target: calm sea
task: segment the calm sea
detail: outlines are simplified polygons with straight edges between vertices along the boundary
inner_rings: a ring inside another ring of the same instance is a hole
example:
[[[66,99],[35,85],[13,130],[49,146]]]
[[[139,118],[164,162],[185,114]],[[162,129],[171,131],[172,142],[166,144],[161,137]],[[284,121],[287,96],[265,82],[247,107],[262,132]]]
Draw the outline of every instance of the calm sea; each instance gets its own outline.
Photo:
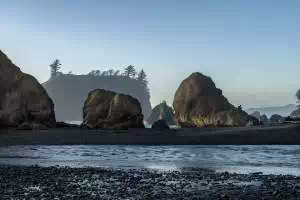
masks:
[[[256,145],[252,146],[244,146],[218,145],[212,146],[202,145],[180,146],[173,145],[171,146],[151,146],[119,145],[97,145],[51,146],[44,145],[40,146],[12,146],[0,148],[0,164],[23,165],[58,166],[83,167],[131,168],[142,168],[162,170],[181,170],[187,168],[206,168],[213,169],[217,171],[225,171],[241,173],[263,172],[265,174],[283,174],[300,175],[300,145],[292,146],[283,145],[281,146]]]

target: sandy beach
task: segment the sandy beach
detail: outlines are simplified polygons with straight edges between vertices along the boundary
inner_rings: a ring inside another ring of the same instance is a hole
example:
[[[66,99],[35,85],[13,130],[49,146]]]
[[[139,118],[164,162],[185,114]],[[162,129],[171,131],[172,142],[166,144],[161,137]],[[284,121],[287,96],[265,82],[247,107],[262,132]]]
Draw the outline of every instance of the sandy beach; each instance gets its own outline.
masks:
[[[179,129],[172,129],[164,131],[149,129],[110,130],[91,130],[76,128],[64,128],[44,130],[29,131],[19,130],[0,130],[0,145],[55,145],[102,144],[122,144],[155,145],[161,145],[176,144],[180,145],[189,144],[234,144],[238,145],[247,144],[300,144],[300,124],[285,124],[283,125],[267,126],[232,128],[201,128]]]

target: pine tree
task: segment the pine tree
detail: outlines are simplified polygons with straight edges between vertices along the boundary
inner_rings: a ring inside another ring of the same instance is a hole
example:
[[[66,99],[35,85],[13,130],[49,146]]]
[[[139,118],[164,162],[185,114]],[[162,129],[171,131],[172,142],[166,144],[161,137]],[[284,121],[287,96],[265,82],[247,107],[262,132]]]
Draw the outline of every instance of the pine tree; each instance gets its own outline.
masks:
[[[61,61],[57,59],[50,65],[51,75],[51,77],[55,77],[58,76],[59,72],[61,68],[60,66],[63,65],[59,62]]]
[[[300,102],[300,89],[299,89],[296,94],[296,97],[299,104]]]
[[[148,85],[147,76],[143,69],[138,73],[137,80],[138,80],[142,83],[146,85]]]
[[[135,70],[134,66],[130,65],[129,66],[125,68],[125,70],[124,75],[131,78],[135,78],[136,74],[136,70]]]

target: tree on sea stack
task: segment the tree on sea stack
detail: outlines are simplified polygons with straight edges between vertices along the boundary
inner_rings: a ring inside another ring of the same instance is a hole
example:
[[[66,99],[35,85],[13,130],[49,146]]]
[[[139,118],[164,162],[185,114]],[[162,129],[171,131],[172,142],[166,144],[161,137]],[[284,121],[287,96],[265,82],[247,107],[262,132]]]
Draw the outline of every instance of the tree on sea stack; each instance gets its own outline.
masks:
[[[57,59],[50,65],[51,75],[51,77],[55,77],[58,76],[59,72],[59,70],[62,68],[59,66],[63,65],[59,62],[61,61]]]
[[[124,75],[131,78],[135,78],[136,74],[136,70],[135,70],[134,66],[130,65],[129,66],[125,68],[125,70]]]
[[[298,101],[299,104],[300,102],[300,89],[299,89],[296,94],[296,97]]]
[[[148,84],[147,77],[147,76],[143,69],[138,73],[137,81],[138,80],[144,84],[147,85]]]

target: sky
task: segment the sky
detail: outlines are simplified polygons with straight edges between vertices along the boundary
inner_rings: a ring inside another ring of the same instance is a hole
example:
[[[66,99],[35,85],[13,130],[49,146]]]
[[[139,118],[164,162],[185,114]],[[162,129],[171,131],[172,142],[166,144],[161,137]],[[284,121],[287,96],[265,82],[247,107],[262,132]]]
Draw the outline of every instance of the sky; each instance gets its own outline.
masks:
[[[41,83],[49,79],[49,65],[56,58],[60,59],[62,64],[62,71],[66,73],[70,71],[76,74],[85,74],[92,70],[121,69],[131,64],[138,69],[144,69],[148,75],[152,107],[166,99],[171,106],[177,88],[184,79],[194,72],[200,72],[211,77],[219,88],[223,90],[225,96],[236,106],[251,107],[276,106],[296,103],[295,94],[300,87],[300,1],[254,0],[250,1],[220,0],[187,0],[183,1],[169,0],[109,0],[105,1],[99,0],[0,0],[0,49],[6,53],[24,72],[34,75]]]

